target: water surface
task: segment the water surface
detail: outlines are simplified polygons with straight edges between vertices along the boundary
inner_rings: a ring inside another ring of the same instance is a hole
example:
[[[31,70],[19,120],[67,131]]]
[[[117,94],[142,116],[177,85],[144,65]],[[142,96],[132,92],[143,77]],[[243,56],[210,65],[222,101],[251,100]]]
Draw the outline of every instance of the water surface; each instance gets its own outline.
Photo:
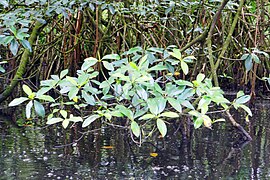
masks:
[[[81,137],[80,133],[74,133],[73,131],[71,136],[60,128],[46,128],[42,129],[35,127],[27,127],[19,128],[10,123],[8,118],[4,117],[0,117],[0,130],[1,134],[0,153],[0,179],[164,179],[168,178],[173,179],[270,179],[270,149],[269,145],[270,135],[270,126],[268,121],[270,116],[269,102],[257,103],[254,109],[254,115],[250,120],[250,124],[246,126],[243,122],[244,117],[242,113],[236,112],[234,114],[235,119],[242,122],[246,130],[251,134],[253,141],[247,142],[237,130],[228,124],[223,123],[215,124],[212,130],[204,128],[193,131],[192,136],[189,141],[183,141],[179,133],[172,133],[166,139],[156,138],[152,141],[145,143],[140,147],[131,142],[126,132],[114,129],[106,129],[91,135],[85,136],[76,144],[68,146],[62,146],[68,144]]]

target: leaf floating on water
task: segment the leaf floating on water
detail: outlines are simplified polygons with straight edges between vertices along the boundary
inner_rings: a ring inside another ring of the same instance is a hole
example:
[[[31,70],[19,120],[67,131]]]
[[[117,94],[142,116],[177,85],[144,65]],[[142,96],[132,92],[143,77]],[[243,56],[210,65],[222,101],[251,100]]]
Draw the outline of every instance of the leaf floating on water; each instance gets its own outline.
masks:
[[[104,146],[101,148],[106,149],[113,149],[115,147],[111,146]]]
[[[158,153],[150,153],[150,156],[153,157],[157,157],[158,155]]]

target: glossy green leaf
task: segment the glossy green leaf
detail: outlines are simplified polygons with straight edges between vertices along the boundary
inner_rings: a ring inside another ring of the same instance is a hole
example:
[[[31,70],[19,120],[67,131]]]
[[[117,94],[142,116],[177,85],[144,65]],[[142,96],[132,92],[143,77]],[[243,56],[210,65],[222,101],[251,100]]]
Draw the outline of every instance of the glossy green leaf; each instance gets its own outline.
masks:
[[[16,56],[19,48],[19,43],[14,39],[13,39],[10,44],[10,48],[9,46],[10,50],[14,56]]]
[[[77,87],[72,87],[69,92],[68,95],[69,99],[71,100],[78,94],[79,90]]]
[[[122,105],[119,105],[115,107],[120,111],[120,112],[131,120],[134,120],[134,116],[133,112],[129,109]]]
[[[202,123],[203,125],[204,119],[199,117],[199,118],[196,119],[194,123],[194,128],[197,129],[200,127],[201,127]]]
[[[183,61],[181,61],[181,68],[184,74],[187,75],[189,70],[187,63]]]
[[[247,55],[249,56],[245,59],[245,67],[247,71],[251,70],[253,66],[252,56],[251,55]]]
[[[131,123],[131,129],[134,135],[138,138],[139,137],[141,132],[140,127],[137,122],[133,121]]]
[[[246,94],[242,91],[239,91],[237,94],[237,98],[238,98],[245,95]]]
[[[39,116],[44,117],[45,115],[45,110],[42,104],[35,100],[34,101],[34,107],[35,111]]]
[[[87,103],[88,104],[94,106],[95,104],[95,100],[93,96],[88,94],[87,92],[83,91],[82,92],[82,97],[84,98]]]
[[[251,97],[249,96],[251,95],[246,95],[242,96],[236,99],[235,103],[238,104],[243,104],[249,101]]]
[[[26,117],[28,120],[31,116],[31,110],[33,105],[33,101],[29,101],[29,102],[26,106]]]
[[[41,95],[37,97],[35,97],[41,100],[47,101],[50,102],[55,102],[55,101],[51,96],[47,95]]]
[[[82,126],[83,128],[88,126],[97,119],[100,118],[100,115],[95,115],[97,114],[93,115],[92,115],[85,119],[83,122]]]
[[[11,42],[14,38],[14,36],[8,36],[4,37],[2,41],[4,45],[6,45],[10,43],[11,43]]]
[[[70,114],[70,116],[69,121],[76,122],[74,123],[81,122],[83,121],[82,117],[74,116],[72,115],[74,114]]]
[[[115,60],[120,60],[120,56],[117,54],[107,54],[109,55],[105,55],[102,59],[102,60],[106,59]]]
[[[4,0],[1,0],[0,3],[1,4],[5,7],[4,8],[8,7],[9,5],[8,1]]]
[[[185,100],[186,101],[182,101],[181,104],[182,105],[190,109],[194,110],[194,107],[193,106],[189,101]]]
[[[168,101],[171,106],[176,110],[181,113],[182,113],[182,110],[181,103],[177,100],[173,98],[167,98]]]
[[[151,114],[147,114],[143,115],[143,116],[138,119],[141,120],[151,119],[155,117],[155,115]]]
[[[199,73],[196,78],[196,81],[199,83],[203,81],[205,77],[205,75],[201,73]]]
[[[240,107],[245,110],[248,114],[248,115],[252,117],[252,113],[249,107],[245,105],[241,105],[238,107]]]
[[[29,96],[33,93],[31,89],[26,85],[24,84],[22,87],[24,92]]]
[[[60,79],[61,79],[67,75],[68,73],[68,69],[64,69],[66,70],[61,71],[60,75]]]
[[[60,110],[60,113],[63,117],[65,120],[67,117],[67,111],[63,110]]]
[[[97,63],[99,61],[95,58],[91,57],[87,58],[84,60],[83,66],[82,64],[81,68],[82,70],[86,70]]]
[[[65,130],[68,126],[69,124],[69,119],[66,119],[62,121],[62,125]]]
[[[259,63],[257,64],[261,63],[260,59],[259,58],[256,54],[252,53],[251,55],[253,60],[257,63]]]
[[[156,98],[152,98],[147,100],[147,103],[151,113],[157,116],[160,113],[165,109],[166,103],[166,99],[165,99],[162,97],[158,97]]]
[[[59,122],[61,122],[65,119],[59,118],[52,118],[50,119],[45,123],[49,125],[55,124]]]
[[[160,116],[161,117],[174,118],[178,118],[179,116],[177,113],[173,112],[163,112],[165,113],[161,113]]]
[[[183,59],[182,58],[182,56],[180,50],[175,48],[174,50],[173,48],[173,52],[169,52],[170,55],[178,59],[179,60]]]
[[[163,136],[164,138],[167,133],[167,127],[165,123],[162,119],[157,119],[157,120],[156,124],[157,122],[157,127],[162,136],[162,138]]]
[[[129,63],[130,67],[131,67],[136,70],[140,70],[139,69],[135,63],[133,62],[131,62]]]
[[[76,86],[78,85],[78,84],[74,77],[66,76],[66,79],[71,83]]]
[[[25,97],[19,97],[21,98],[16,98],[10,102],[8,106],[16,106],[30,99]]]
[[[114,69],[114,68],[113,64],[106,61],[102,61],[104,67],[108,70],[113,71]]]
[[[151,71],[157,71],[168,70],[168,68],[167,67],[162,64],[164,63],[160,63],[148,69],[149,73]]]
[[[31,52],[32,52],[32,48],[29,42],[28,41],[23,39],[24,40],[20,40],[20,42],[23,46],[23,47],[27,49]]]

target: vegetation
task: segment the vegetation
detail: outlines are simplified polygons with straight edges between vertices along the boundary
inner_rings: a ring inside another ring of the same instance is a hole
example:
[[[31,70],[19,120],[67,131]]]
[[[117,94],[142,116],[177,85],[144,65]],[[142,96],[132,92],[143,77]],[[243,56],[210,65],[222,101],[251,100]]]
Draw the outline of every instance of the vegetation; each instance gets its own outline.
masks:
[[[15,106],[28,101],[26,108],[26,118],[38,116],[45,117],[48,108],[47,124],[53,124],[61,122],[65,129],[72,123],[82,122],[83,127],[89,126],[95,121],[101,121],[103,125],[118,125],[122,127],[129,127],[134,135],[141,140],[149,136],[158,129],[162,136],[166,136],[168,123],[182,123],[185,130],[192,118],[196,129],[202,125],[211,128],[211,123],[225,119],[212,120],[209,114],[209,109],[218,108],[218,112],[226,112],[229,116],[229,120],[236,126],[245,132],[241,126],[235,122],[229,112],[230,108],[242,108],[252,117],[251,110],[244,104],[250,100],[250,96],[240,91],[232,102],[225,98],[220,87],[233,86],[247,87],[252,97],[256,95],[255,87],[262,85],[267,91],[268,87],[264,80],[269,80],[268,76],[270,68],[268,52],[269,42],[269,30],[267,24],[269,20],[269,3],[262,0],[253,0],[236,2],[227,0],[219,1],[192,1],[172,0],[160,1],[156,0],[140,1],[74,1],[60,0],[56,1],[34,0],[28,0],[24,3],[18,0],[12,1],[0,1],[2,13],[0,17],[0,41],[1,49],[0,75],[4,85],[0,95],[0,103],[9,98],[20,81],[27,97],[14,98],[8,106]],[[123,126],[122,116],[127,119]]]

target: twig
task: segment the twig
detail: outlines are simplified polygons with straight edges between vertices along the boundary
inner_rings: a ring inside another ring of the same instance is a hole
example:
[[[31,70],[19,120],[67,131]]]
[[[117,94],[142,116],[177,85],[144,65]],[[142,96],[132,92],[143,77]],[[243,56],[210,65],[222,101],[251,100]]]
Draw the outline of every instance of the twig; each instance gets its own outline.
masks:
[[[230,122],[231,120],[232,125],[242,132],[248,139],[249,142],[250,140],[251,142],[252,138],[245,130],[241,125],[237,123],[230,113],[228,109],[226,112],[225,110],[227,117],[228,115]]]

